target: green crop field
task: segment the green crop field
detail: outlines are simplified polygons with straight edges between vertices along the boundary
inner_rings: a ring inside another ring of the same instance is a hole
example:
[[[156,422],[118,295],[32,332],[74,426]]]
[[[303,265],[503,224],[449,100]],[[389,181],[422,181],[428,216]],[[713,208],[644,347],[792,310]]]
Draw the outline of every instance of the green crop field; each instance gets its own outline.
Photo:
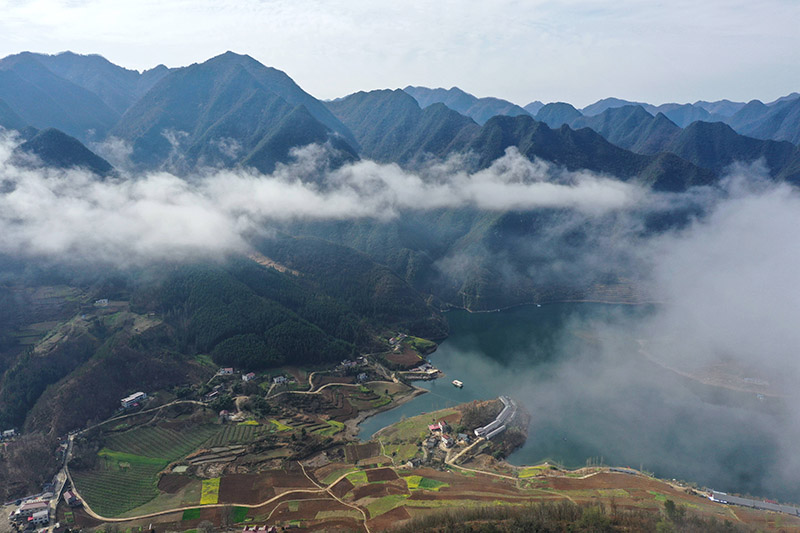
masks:
[[[105,448],[98,452],[99,457],[98,466],[91,471],[73,471],[72,475],[78,490],[93,510],[103,516],[114,517],[147,503],[158,495],[158,475],[168,464],[185,456],[196,449],[220,429],[212,425],[204,425],[184,430],[180,432],[160,427],[143,427],[107,435]]]
[[[223,446],[231,444],[246,444],[252,442],[269,433],[275,429],[262,425],[226,425],[215,435],[205,443],[205,447]]]
[[[240,523],[245,521],[249,510],[249,508],[237,506],[233,508],[232,519],[233,523]]]
[[[142,456],[162,459],[169,462],[179,459],[193,451],[206,441],[218,430],[218,426],[204,425],[185,430],[180,432],[160,427],[143,427],[117,434],[108,435],[106,439],[106,447],[114,451],[130,453]]]
[[[71,471],[74,481],[81,494],[94,511],[101,515],[113,517],[146,503],[158,495],[157,485],[159,472],[167,465],[168,461],[160,461],[145,457],[140,457],[130,454],[120,454],[124,460],[117,456],[101,456],[98,467],[89,471]],[[120,463],[127,465],[121,468]]]
[[[313,430],[313,432],[322,436],[332,436],[337,433],[343,430],[345,426],[343,423],[333,420],[328,420],[326,426],[320,429]]]
[[[443,410],[432,412],[402,420],[386,428],[379,433],[380,438],[386,443],[398,441],[413,441],[428,435],[428,425],[458,412],[454,409],[443,409]]]
[[[404,477],[408,488],[411,490],[420,490],[418,489],[438,491],[441,488],[450,486],[448,485],[450,484],[432,479],[416,475],[413,475]]]

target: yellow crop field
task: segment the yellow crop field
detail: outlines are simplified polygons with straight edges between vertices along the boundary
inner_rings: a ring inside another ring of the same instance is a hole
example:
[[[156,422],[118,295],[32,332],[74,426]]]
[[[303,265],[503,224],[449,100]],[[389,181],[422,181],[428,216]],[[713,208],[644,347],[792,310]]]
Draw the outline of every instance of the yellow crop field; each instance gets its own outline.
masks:
[[[200,504],[203,505],[214,504],[218,503],[219,496],[220,478],[213,478],[202,481],[201,497]]]

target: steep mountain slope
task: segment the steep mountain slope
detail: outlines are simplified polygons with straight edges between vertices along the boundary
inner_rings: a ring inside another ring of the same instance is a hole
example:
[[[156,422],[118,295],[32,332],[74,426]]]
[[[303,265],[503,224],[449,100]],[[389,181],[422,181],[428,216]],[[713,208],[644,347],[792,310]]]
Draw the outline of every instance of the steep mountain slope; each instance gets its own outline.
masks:
[[[662,151],[662,147],[680,132],[680,128],[662,114],[659,120],[639,105],[628,105],[621,107],[611,107],[598,114],[579,117],[571,122],[570,126],[575,129],[587,127],[599,133],[611,143],[638,153],[655,153]]]
[[[561,102],[547,104],[541,108],[535,117],[537,121],[543,122],[552,128],[558,128],[564,124],[568,124],[581,116],[580,112],[570,104]]]
[[[25,164],[42,164],[48,167],[63,168],[81,168],[86,169],[100,176],[105,176],[111,173],[114,168],[108,162],[88,149],[78,140],[56,129],[50,128],[39,132],[29,140],[16,147],[14,158],[19,162]],[[25,156],[35,156],[34,160]]]
[[[528,104],[523,107],[531,116],[535,116],[541,108],[545,105],[543,102],[537,100]]]
[[[796,145],[800,142],[800,97],[793,99],[783,100],[771,106],[759,105],[755,103],[730,118],[730,125],[741,134],[761,139],[767,139],[788,141]]]
[[[629,106],[640,106],[644,107],[649,105],[642,102],[635,102],[613,97],[608,97],[600,100],[583,108],[580,110],[583,115],[589,117],[601,114],[607,110]]]
[[[22,130],[26,125],[25,121],[4,101],[0,98],[0,127],[10,130]]]
[[[384,90],[368,92],[360,92],[327,104],[333,113],[356,135],[364,156],[383,162],[411,163],[424,158],[427,153],[442,157],[447,155],[454,140],[462,136],[468,136],[480,129],[475,122],[440,103],[431,105],[422,109],[413,97],[401,90]]]
[[[245,160],[252,155],[254,160],[268,162],[262,171],[269,171],[273,162],[286,160],[285,143],[273,142],[275,150],[268,155],[254,156],[253,152],[264,139],[274,137],[280,130],[287,131],[283,120],[299,108],[305,108],[305,113],[298,110],[296,117],[309,117],[328,132],[328,138],[341,137],[354,153],[357,143],[347,128],[321,103],[303,91],[283,72],[263,66],[252,58],[229,52],[204,62],[170,72],[125,113],[111,134],[133,143],[132,161],[142,166],[152,168],[167,163],[178,169],[191,167],[198,162],[211,165],[228,165]],[[319,128],[305,124],[291,130],[293,146],[320,142]]]
[[[785,169],[793,159],[797,150],[791,143],[757,139],[738,134],[729,126],[721,122],[709,122],[697,121],[682,130],[661,113],[655,118],[639,106],[626,106],[618,108],[610,108],[597,116],[576,118],[571,124],[572,128],[589,127],[613,143],[638,153],[649,154],[668,152],[676,155],[700,167],[711,170],[718,174],[734,162],[749,163],[763,158],[772,176],[794,177],[794,172]]]
[[[478,154],[481,166],[486,166],[502,155],[507,146],[517,146],[522,154],[530,158],[538,157],[571,170],[586,169],[610,174],[623,179],[635,179],[658,190],[683,190],[692,185],[712,183],[715,179],[713,174],[673,155],[663,154],[657,157],[637,154],[611,144],[599,134],[587,128],[576,131],[565,125],[558,129],[551,129],[545,124],[528,117],[494,117],[481,130],[478,136],[471,141],[467,148]]]
[[[735,102],[725,99],[713,102],[703,101],[697,101],[692,105],[703,108],[713,116],[718,117],[730,117],[746,105],[744,102]]]
[[[328,104],[333,111],[355,132],[364,148],[364,155],[381,161],[407,163],[421,160],[428,154],[441,158],[453,153],[471,153],[475,155],[478,168],[485,168],[504,154],[508,147],[517,147],[522,154],[530,158],[540,158],[571,170],[586,169],[607,173],[626,179],[637,178],[662,190],[680,190],[691,184],[713,182],[713,174],[697,167],[673,155],[663,155],[658,158],[634,153],[610,143],[599,134],[587,128],[576,131],[567,126],[553,129],[527,115],[513,117],[496,115],[481,127],[439,103],[423,109],[397,91],[374,91],[369,93],[358,93]]]
[[[679,133],[663,150],[673,153],[704,168],[719,172],[734,162],[748,163],[762,158],[773,176],[779,175],[795,156],[798,150],[792,143],[757,139],[738,134],[729,126],[720,122],[711,123],[698,121],[690,125]]]
[[[56,75],[38,61],[34,54],[23,53],[0,60],[0,99],[4,100],[18,116],[28,124],[40,129],[54,127],[83,141],[102,138],[118,119],[120,115],[107,106],[98,96],[67,80]]]
[[[661,112],[674,123],[680,127],[683,128],[696,121],[708,121],[712,120],[711,114],[703,108],[695,106],[691,104],[681,104],[671,103],[669,104],[663,104],[654,108],[647,108],[652,113]]]
[[[163,64],[141,73],[118,66],[99,55],[82,55],[69,52],[63,52],[57,55],[33,54],[36,59],[53,73],[97,95],[109,107],[120,115],[164,76],[170,71]]]
[[[469,117],[481,125],[494,116],[499,115],[515,116],[530,114],[527,110],[517,105],[502,99],[491,97],[479,98],[456,87],[450,89],[407,86],[403,91],[415,98],[422,109],[437,103],[442,103],[451,109]]]

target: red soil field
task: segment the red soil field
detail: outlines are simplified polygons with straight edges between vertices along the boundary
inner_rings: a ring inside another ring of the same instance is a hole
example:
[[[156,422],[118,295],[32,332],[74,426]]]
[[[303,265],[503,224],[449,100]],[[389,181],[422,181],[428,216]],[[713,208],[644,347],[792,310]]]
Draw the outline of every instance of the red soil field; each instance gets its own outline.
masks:
[[[368,482],[382,481],[388,481],[398,479],[396,472],[390,468],[380,468],[382,469],[370,470],[366,471]]]
[[[349,444],[345,446],[345,457],[348,462],[353,463],[357,462],[357,461],[369,458],[374,457],[380,454],[380,447],[378,443],[373,442],[362,444]]]
[[[369,484],[358,487],[353,490],[353,497],[356,501],[366,497],[380,498],[381,497],[391,495],[399,495],[408,493],[407,489],[393,484],[385,483],[380,484]]]
[[[314,375],[313,381],[315,388],[318,388],[329,383],[336,383],[353,384],[355,380],[352,376],[345,376],[341,377],[335,376],[326,376]]]
[[[365,531],[362,521],[358,521],[354,519],[346,519],[340,518],[338,519],[327,520],[321,523],[304,527],[303,531],[345,531],[349,532],[356,531]]]
[[[345,478],[338,482],[331,488],[331,492],[336,496],[340,498],[344,497],[348,492],[354,488],[354,485],[346,478]]]
[[[370,519],[369,523],[371,531],[383,531],[391,528],[397,525],[398,522],[410,519],[411,517],[404,505],[391,510],[375,518]]]
[[[405,346],[401,352],[399,353],[392,352],[384,356],[387,361],[395,365],[397,365],[406,369],[413,368],[420,365],[423,361],[414,350],[409,347]]]
[[[255,504],[266,500],[274,496],[275,492],[268,482],[267,477],[255,474],[230,474],[222,477],[220,481],[219,499],[219,503],[238,503]]]
[[[160,478],[157,488],[163,492],[172,494],[177,492],[186,486],[191,483],[192,479],[187,476],[176,474],[165,474]]]

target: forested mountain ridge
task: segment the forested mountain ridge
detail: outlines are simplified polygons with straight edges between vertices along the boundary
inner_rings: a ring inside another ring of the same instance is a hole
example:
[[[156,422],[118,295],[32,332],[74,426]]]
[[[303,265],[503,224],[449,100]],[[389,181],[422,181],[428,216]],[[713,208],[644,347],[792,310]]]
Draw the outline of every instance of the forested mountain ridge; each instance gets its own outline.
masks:
[[[407,86],[402,90],[412,96],[423,109],[437,103],[441,103],[463,115],[470,117],[481,126],[492,117],[498,115],[516,116],[530,114],[527,109],[502,99],[491,97],[478,98],[456,87],[446,90],[442,88],[432,89],[421,87]]]

